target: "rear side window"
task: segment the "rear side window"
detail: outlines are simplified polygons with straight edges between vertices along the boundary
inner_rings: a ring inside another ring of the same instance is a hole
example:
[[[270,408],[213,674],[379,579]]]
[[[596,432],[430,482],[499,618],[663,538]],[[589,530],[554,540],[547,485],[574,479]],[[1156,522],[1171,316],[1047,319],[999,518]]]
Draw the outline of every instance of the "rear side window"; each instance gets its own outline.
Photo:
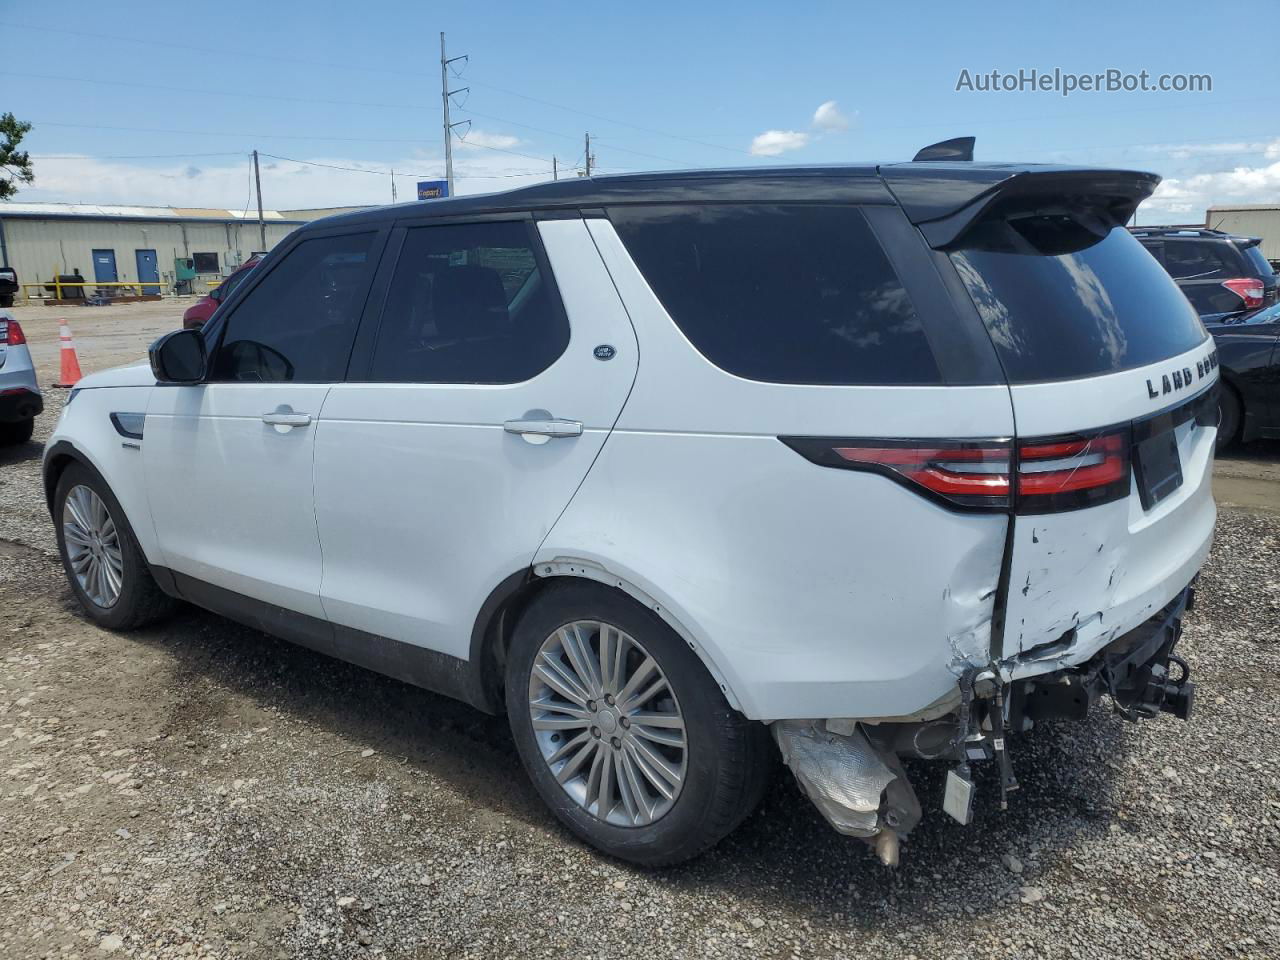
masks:
[[[1250,246],[1242,248],[1242,253],[1255,270],[1258,277],[1269,280],[1274,276],[1275,272],[1270,263],[1263,254],[1259,245],[1255,244]]]
[[[758,381],[805,384],[938,384],[942,378],[910,298],[861,212],[852,206],[743,205],[643,206],[614,208],[608,213],[630,254],[675,323],[706,358],[729,373]]]
[[[1226,242],[1172,239],[1165,243],[1165,264],[1168,271],[1175,280],[1205,280],[1234,278],[1240,275],[1241,267],[1230,244]]]
[[[550,366],[566,350],[570,327],[549,274],[533,242],[529,225],[523,222],[486,222],[418,227],[408,230],[394,273],[374,351],[370,379],[379,382],[510,384],[530,379]]]
[[[950,256],[992,338],[1011,384],[1093,376],[1138,367],[1180,354],[1203,342],[1208,335],[1182,291],[1143,246],[1123,227],[1114,228],[1102,238],[1064,216],[1031,216],[1010,221],[996,220],[978,226]],[[1165,244],[1166,255],[1175,244]]]
[[[298,243],[236,307],[225,324],[225,333],[214,357],[212,380],[221,381],[260,382],[335,382],[343,379],[357,325],[369,287],[372,268],[370,253],[376,234],[371,232],[344,236],[315,238]]]

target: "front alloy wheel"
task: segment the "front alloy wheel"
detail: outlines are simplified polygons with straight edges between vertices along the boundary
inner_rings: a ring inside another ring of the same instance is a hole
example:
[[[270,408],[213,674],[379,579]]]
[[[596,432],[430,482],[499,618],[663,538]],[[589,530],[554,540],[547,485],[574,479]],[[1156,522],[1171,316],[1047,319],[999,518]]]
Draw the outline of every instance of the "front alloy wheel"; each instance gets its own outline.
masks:
[[[639,642],[613,625],[596,621],[576,621],[560,627],[541,643],[529,681],[529,712],[537,744],[554,777],[573,801],[597,818],[619,827],[645,826],[663,817],[677,801],[685,780],[687,761],[684,717],[671,686],[657,662]]]
[[[124,582],[124,560],[117,526],[106,505],[96,492],[86,485],[77,485],[69,491],[63,504],[62,529],[70,569],[84,594],[96,605],[105,609],[113,607],[119,599]]]

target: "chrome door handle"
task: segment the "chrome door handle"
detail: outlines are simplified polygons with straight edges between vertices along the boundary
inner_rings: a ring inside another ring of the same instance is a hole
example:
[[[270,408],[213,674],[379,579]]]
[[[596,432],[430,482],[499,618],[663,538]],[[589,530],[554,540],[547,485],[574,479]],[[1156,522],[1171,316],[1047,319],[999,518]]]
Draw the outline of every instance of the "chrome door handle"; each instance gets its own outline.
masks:
[[[264,423],[276,426],[293,427],[308,426],[312,420],[310,414],[279,411],[261,414],[261,419]]]
[[[520,435],[534,442],[540,442],[534,438],[566,438],[582,436],[583,428],[582,422],[562,419],[518,419],[504,422],[504,430],[509,433]]]

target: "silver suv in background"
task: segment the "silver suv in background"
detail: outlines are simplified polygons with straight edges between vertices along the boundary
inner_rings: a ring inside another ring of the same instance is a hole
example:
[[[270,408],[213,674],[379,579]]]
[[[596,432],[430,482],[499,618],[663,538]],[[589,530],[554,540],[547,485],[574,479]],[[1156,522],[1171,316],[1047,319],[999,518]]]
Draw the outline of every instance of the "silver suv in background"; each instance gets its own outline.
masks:
[[[29,440],[33,433],[35,418],[43,411],[43,400],[24,333],[19,323],[8,310],[0,310],[0,445],[23,443]]]

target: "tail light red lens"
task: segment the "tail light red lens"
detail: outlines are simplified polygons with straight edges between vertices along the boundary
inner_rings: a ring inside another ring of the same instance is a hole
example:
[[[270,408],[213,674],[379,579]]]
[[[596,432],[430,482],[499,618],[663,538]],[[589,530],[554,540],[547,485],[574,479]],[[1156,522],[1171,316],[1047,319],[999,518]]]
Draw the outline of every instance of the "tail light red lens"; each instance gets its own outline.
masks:
[[[1245,309],[1256,309],[1264,306],[1264,285],[1262,280],[1255,278],[1239,278],[1223,281],[1222,285],[1238,295],[1243,300]]]
[[[1018,444],[1017,493],[1017,512],[1025,514],[1045,513],[1091,506],[1128,496],[1130,486],[1130,436],[1128,428],[1120,431],[1088,436],[1071,436],[1023,441]]]
[[[5,344],[13,346],[24,344],[26,343],[26,339],[20,324],[15,320],[6,320],[0,319],[0,344]]]
[[[950,506],[967,508],[1008,509],[1010,502],[1010,478],[1011,448],[1008,440],[974,441],[925,440],[834,440],[818,438],[782,437],[782,441],[807,459],[820,465],[878,473]]]
[[[779,439],[811,462],[824,466],[878,473],[951,508],[1008,510],[1012,507],[1018,514],[1040,514],[1093,506],[1127,496],[1130,488],[1130,437],[1128,428],[1096,435],[1074,435],[1026,440],[1014,446],[1009,440],[856,440],[790,437]]]

